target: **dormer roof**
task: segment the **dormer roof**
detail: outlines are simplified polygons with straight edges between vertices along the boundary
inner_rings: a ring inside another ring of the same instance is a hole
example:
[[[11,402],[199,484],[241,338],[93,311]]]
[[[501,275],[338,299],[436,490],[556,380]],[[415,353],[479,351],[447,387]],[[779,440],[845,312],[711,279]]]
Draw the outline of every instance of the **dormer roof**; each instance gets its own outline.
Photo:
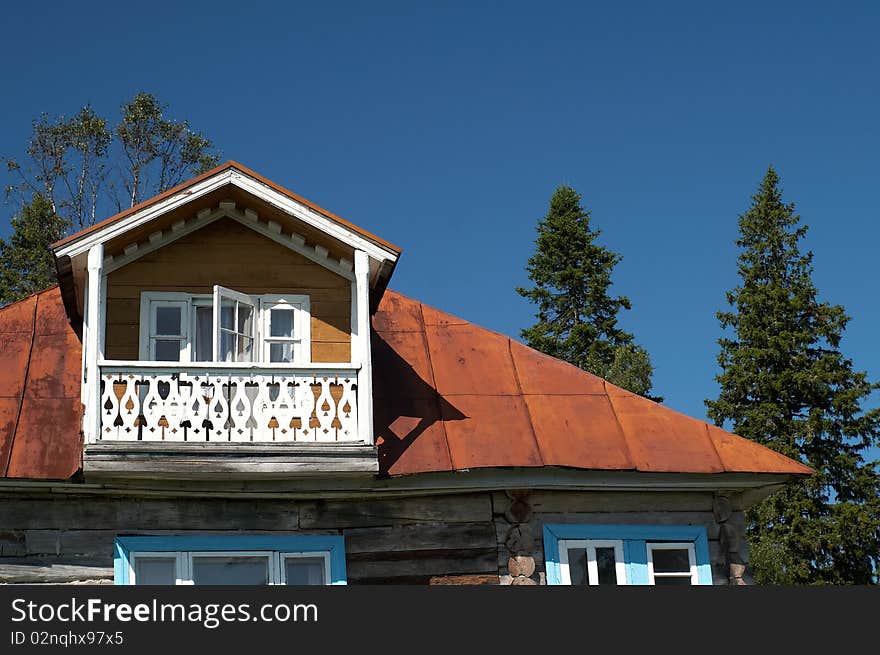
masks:
[[[88,250],[99,243],[104,247],[105,262],[112,268],[118,267],[214,221],[226,217],[234,219],[345,276],[351,270],[354,250],[363,250],[369,255],[371,302],[374,309],[384,292],[401,252],[399,247],[304,198],[235,161],[230,161],[53,244],[61,291],[68,314],[75,323],[83,316],[83,283]]]

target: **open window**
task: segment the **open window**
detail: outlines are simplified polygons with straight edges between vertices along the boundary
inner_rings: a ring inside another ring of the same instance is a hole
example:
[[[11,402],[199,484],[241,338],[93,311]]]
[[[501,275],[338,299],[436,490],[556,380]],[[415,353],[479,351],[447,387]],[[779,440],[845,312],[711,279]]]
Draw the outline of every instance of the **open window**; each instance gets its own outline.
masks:
[[[221,362],[254,362],[254,344],[256,340],[256,309],[258,301],[253,297],[215,284],[213,292],[213,309],[214,361]]]
[[[249,363],[253,362],[297,364],[311,361],[309,296],[286,294],[249,295],[236,290],[216,285],[212,294],[187,294],[164,292],[146,292],[142,293],[140,332],[140,360],[156,361]]]

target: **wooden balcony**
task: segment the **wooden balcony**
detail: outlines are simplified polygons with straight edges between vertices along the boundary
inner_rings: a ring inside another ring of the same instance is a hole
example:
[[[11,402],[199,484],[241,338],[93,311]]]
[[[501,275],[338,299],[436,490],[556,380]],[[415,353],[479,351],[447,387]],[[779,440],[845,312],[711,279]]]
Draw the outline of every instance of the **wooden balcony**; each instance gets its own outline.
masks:
[[[357,364],[313,364],[292,367],[288,364],[251,364],[103,361],[98,363],[100,415],[96,430],[85,445],[84,466],[86,473],[95,476],[216,478],[214,477],[293,476],[314,473],[376,472],[378,465],[375,445],[364,440],[358,424],[358,376],[364,373]]]

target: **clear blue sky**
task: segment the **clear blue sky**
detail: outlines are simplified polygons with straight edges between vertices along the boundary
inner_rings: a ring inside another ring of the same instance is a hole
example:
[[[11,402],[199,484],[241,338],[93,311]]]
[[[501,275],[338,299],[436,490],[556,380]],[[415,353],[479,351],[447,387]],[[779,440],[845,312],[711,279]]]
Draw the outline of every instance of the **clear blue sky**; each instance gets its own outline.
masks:
[[[119,103],[141,90],[151,91],[218,144],[222,152],[404,248],[392,288],[513,337],[532,321],[533,308],[513,291],[527,282],[523,267],[532,250],[535,226],[557,184],[567,183],[581,192],[606,245],[625,256],[615,273],[616,289],[634,302],[622,321],[648,349],[656,366],[655,389],[671,408],[704,418],[703,399],[716,393],[717,320],[726,290],[735,285],[736,222],[770,162],[811,230],[805,246],[815,251],[815,278],[824,299],[843,304],[853,318],[842,346],[858,368],[880,379],[878,276],[880,140],[880,10],[875,2],[457,3],[372,2],[274,3],[210,2],[68,3],[62,8],[19,2],[4,5],[0,154],[19,154],[33,118],[43,111],[71,114],[86,102],[115,117]]]

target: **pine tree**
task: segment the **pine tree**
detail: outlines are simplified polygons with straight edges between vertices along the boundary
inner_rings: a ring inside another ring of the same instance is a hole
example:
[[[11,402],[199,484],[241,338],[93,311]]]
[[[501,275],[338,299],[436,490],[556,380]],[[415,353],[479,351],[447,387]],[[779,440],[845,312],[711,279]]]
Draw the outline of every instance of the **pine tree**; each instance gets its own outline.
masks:
[[[580,195],[571,187],[559,186],[552,196],[548,213],[537,225],[536,250],[527,263],[528,278],[535,284],[531,289],[518,288],[517,292],[537,305],[536,324],[522,331],[521,335],[528,345],[550,355],[567,361],[629,390],[648,397],[653,370],[646,350],[634,343],[634,336],[616,325],[619,310],[631,308],[630,300],[624,296],[613,296],[609,294],[613,269],[622,259],[619,255],[596,242],[601,231],[591,228],[590,213],[582,208]]]
[[[728,421],[735,432],[807,464],[817,472],[807,480],[787,486],[749,512],[748,524],[752,566],[757,582],[773,584],[877,584],[880,561],[880,482],[877,463],[866,461],[866,449],[880,442],[880,410],[863,411],[862,404],[878,386],[868,380],[866,373],[853,371],[853,363],[841,353],[840,343],[849,318],[841,306],[820,301],[812,276],[812,252],[801,253],[799,244],[807,232],[792,204],[784,203],[777,174],[769,168],[747,212],[740,217],[738,272],[742,283],[726,295],[731,310],[717,313],[726,335],[719,340],[720,394],[715,401],[706,401],[709,416],[719,427]]]
[[[64,236],[69,224],[54,213],[50,202],[40,194],[34,194],[31,199],[11,221],[12,233],[8,240],[0,240],[0,307],[54,284],[56,280],[56,269],[50,245]]]

